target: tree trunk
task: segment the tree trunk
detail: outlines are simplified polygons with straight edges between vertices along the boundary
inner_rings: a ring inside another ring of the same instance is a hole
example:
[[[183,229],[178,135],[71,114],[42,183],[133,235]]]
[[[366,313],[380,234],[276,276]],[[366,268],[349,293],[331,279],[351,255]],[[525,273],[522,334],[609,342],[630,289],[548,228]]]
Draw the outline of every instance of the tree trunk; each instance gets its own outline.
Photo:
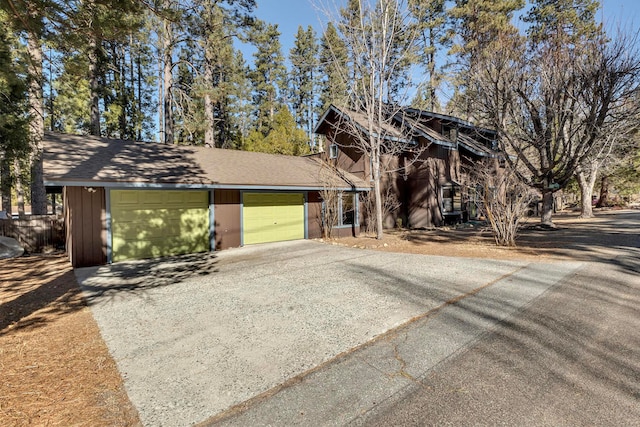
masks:
[[[11,162],[5,155],[0,163],[0,186],[1,200],[2,206],[1,210],[5,211],[10,218],[11,215],[12,208],[11,197],[12,182],[11,177]]]
[[[158,129],[159,137],[158,141],[161,143],[165,142],[164,132],[163,105],[163,98],[164,94],[163,87],[163,63],[162,58],[158,57],[158,84],[157,103],[158,125]]]
[[[168,19],[164,19],[164,26],[163,48],[164,60],[163,77],[164,85],[163,102],[164,116],[164,142],[167,144],[174,144],[174,129],[172,105],[173,105],[172,94],[173,78],[172,74],[173,64],[172,56],[173,50],[172,40],[173,36],[172,28],[172,24]],[[165,4],[169,6],[166,1]]]
[[[541,213],[541,224],[550,226],[554,226],[552,219],[553,215],[554,201],[554,194],[552,190],[544,188],[542,196],[543,196],[543,201]]]
[[[592,202],[592,188],[587,181],[589,181],[583,172],[576,173],[576,175],[580,191],[581,201],[581,209],[580,218],[589,218],[593,217]]]
[[[100,136],[101,134],[100,112],[99,105],[99,90],[100,86],[99,82],[98,45],[95,34],[92,34],[89,39],[88,53],[89,69],[90,106],[90,135]]]
[[[429,55],[428,69],[429,73],[429,103],[431,111],[436,112],[436,78],[435,67],[436,65],[435,50],[434,46],[435,42],[434,38],[433,29],[429,29],[429,40],[431,51]]]
[[[588,169],[588,174],[581,168],[576,174],[576,176],[580,190],[581,196],[581,211],[580,218],[593,218],[592,200],[593,190],[597,176],[598,168],[597,162],[592,162],[591,166]]]
[[[28,33],[27,51],[30,59],[29,66],[29,96],[30,118],[29,126],[31,141],[31,198],[32,214],[41,215],[46,214],[47,203],[44,183],[42,158],[44,129],[44,109],[42,79],[42,47],[40,43],[40,39],[32,33]]]
[[[143,109],[142,91],[143,75],[141,61],[140,45],[137,43],[136,56],[136,61],[137,73],[136,77],[137,81],[137,111],[140,117],[137,124],[137,135],[136,140],[141,141],[143,137],[142,134],[143,124],[143,120],[144,114],[142,113]]]
[[[17,198],[17,202],[18,214],[19,218],[25,218],[25,213],[24,192],[22,182],[22,174],[19,160],[14,158],[14,165],[15,185]]]
[[[376,239],[380,240],[383,239],[383,219],[381,190],[380,175],[380,157],[378,153],[374,153],[372,161],[373,172],[374,186],[374,199],[375,203],[376,225]]]
[[[204,142],[205,146],[212,148],[215,147],[214,130],[215,126],[214,119],[214,106],[210,91],[214,87],[213,74],[210,64],[206,63],[204,66],[204,77],[209,90],[206,91],[204,95],[204,108],[206,124],[205,125]]]
[[[600,208],[601,207],[605,207],[609,205],[609,194],[610,180],[609,176],[605,175],[601,178],[600,194],[596,207]]]

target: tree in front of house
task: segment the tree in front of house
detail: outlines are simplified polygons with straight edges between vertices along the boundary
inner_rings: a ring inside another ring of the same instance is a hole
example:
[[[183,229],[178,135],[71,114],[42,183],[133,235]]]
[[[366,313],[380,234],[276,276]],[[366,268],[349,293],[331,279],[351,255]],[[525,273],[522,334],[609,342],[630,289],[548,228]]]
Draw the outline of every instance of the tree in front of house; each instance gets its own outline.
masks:
[[[349,95],[344,105],[336,105],[341,111],[354,113],[360,120],[339,120],[334,126],[334,133],[347,133],[350,137],[350,147],[371,160],[375,219],[377,239],[383,238],[383,213],[381,179],[383,173],[381,159],[383,155],[394,155],[407,148],[402,138],[392,137],[388,132],[395,132],[394,118],[403,111],[397,106],[407,102],[409,91],[408,71],[416,54],[418,46],[414,23],[406,2],[401,0],[380,0],[376,1],[350,0],[342,11],[340,18],[328,17],[338,22],[336,29],[340,37],[337,46],[329,45],[326,50],[332,54],[331,63],[336,70],[336,74],[345,84]],[[344,63],[336,54],[345,50],[347,59]],[[333,38],[325,37],[324,41],[330,44]]]
[[[509,154],[505,160],[518,174],[521,180],[542,193],[543,203],[541,222],[552,226],[554,193],[567,185],[585,159],[597,149],[613,123],[623,121],[630,101],[638,89],[640,70],[640,56],[636,48],[621,37],[610,39],[597,28],[584,24],[583,20],[590,22],[588,1],[560,2],[541,0],[536,2],[526,18],[531,25],[525,45],[519,38],[506,34],[500,35],[494,49],[485,52],[478,60],[470,78],[474,96],[474,108],[490,126],[497,130],[502,150]],[[584,13],[578,13],[579,21],[566,20],[574,14],[565,12],[568,3],[583,7]]]
[[[501,168],[497,170],[494,159],[486,161],[477,161],[466,169],[467,179],[466,184],[470,190],[476,194],[481,202],[478,206],[479,214],[485,217],[490,224],[496,244],[500,246],[516,246],[516,238],[522,222],[526,217],[531,204],[537,196],[533,190],[519,179],[518,174],[510,167]]]

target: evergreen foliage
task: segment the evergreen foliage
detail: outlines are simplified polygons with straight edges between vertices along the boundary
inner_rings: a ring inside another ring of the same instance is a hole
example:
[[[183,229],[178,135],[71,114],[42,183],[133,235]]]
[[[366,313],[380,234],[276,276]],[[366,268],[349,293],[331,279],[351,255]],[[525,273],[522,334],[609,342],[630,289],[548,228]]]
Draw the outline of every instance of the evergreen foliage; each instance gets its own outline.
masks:
[[[295,113],[296,121],[299,127],[307,132],[308,138],[308,142],[312,140],[316,117],[318,112],[316,107],[316,103],[318,82],[318,46],[315,32],[310,25],[305,31],[300,25],[297,32],[294,46],[291,50],[289,57],[291,63],[290,82],[290,97],[292,109]]]
[[[319,101],[320,108],[322,112],[326,111],[332,103],[339,106],[346,106],[348,98],[348,77],[341,74],[343,69],[342,64],[346,64],[348,60],[348,54],[346,45],[344,41],[338,33],[335,26],[329,21],[321,40],[319,62],[321,77],[321,85]]]
[[[297,127],[294,117],[286,106],[282,106],[279,111],[275,113],[269,130],[265,136],[259,130],[255,130],[250,133],[245,144],[242,148],[248,151],[253,151],[298,156],[310,153],[307,135],[303,130]]]
[[[362,93],[375,92],[375,102],[407,105],[447,113],[472,121],[489,117],[477,102],[484,95],[473,76],[487,63],[495,70],[503,65],[502,81],[514,86],[522,84],[522,94],[547,94],[545,99],[529,99],[530,105],[518,104],[513,110],[546,112],[528,123],[530,130],[540,126],[561,141],[562,131],[552,123],[563,118],[552,114],[553,109],[590,112],[577,94],[566,90],[576,87],[577,69],[602,60],[601,51],[612,42],[597,20],[598,2],[594,0],[529,0],[529,9],[525,9],[526,0],[344,0],[339,11],[323,28],[299,27],[286,66],[277,25],[255,19],[254,12],[261,0],[71,0],[36,0],[30,1],[0,0],[1,35],[0,104],[0,155],[5,163],[13,156],[31,156],[21,164],[32,167],[33,199],[38,210],[42,208],[41,143],[43,129],[120,138],[297,154],[308,153],[317,121],[330,105],[357,110],[371,110]],[[630,163],[606,174],[623,182],[633,182],[634,166]],[[591,82],[581,74],[581,85],[600,95],[608,82]],[[237,44],[252,45],[256,52],[246,62]],[[565,183],[573,170],[572,166],[560,174],[558,165],[553,175]],[[562,145],[549,151],[552,164],[565,153]],[[534,151],[527,151],[526,160],[537,163]],[[376,63],[376,56],[383,52],[386,64]],[[607,137],[596,133],[594,138],[603,142]],[[634,46],[625,46],[626,53],[634,52]],[[559,102],[574,99],[574,105]]]

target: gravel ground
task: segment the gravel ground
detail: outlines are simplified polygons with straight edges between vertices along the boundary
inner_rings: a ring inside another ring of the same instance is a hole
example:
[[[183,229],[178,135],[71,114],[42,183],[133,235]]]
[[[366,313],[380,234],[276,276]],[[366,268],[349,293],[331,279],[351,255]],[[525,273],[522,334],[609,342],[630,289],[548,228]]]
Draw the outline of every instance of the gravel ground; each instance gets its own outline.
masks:
[[[297,241],[235,249],[213,254],[194,255],[170,259],[121,263],[103,267],[76,270],[76,274],[88,300],[103,337],[123,376],[129,396],[145,425],[180,426],[199,422],[272,388],[292,377],[309,370],[419,315],[526,266],[528,261],[481,260],[380,252],[328,245],[310,241]]]

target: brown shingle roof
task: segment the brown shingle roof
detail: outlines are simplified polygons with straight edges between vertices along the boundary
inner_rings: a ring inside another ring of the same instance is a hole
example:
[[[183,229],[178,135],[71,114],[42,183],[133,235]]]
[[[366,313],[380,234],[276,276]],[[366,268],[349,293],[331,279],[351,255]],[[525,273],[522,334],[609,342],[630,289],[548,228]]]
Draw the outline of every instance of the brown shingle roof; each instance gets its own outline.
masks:
[[[325,169],[320,160],[310,157],[300,157],[190,146],[179,146],[108,139],[90,136],[77,136],[46,132],[44,140],[44,174],[46,183],[57,185],[74,182],[79,183],[137,183],[203,185],[228,185],[254,187],[259,186],[274,187],[283,186],[321,188],[327,181]],[[369,188],[368,183],[348,173],[341,172],[342,178],[335,177],[332,185],[341,188]]]
[[[328,126],[333,127],[343,132],[350,133],[361,132],[368,135],[369,127],[367,116],[363,113],[344,108],[340,109],[332,104],[319,121],[317,126],[315,132],[321,134],[326,134],[328,131]],[[395,140],[403,142],[410,142],[406,135],[399,129],[389,122],[375,123],[372,130],[375,134],[379,135],[388,140]],[[331,120],[327,119],[331,114]]]

